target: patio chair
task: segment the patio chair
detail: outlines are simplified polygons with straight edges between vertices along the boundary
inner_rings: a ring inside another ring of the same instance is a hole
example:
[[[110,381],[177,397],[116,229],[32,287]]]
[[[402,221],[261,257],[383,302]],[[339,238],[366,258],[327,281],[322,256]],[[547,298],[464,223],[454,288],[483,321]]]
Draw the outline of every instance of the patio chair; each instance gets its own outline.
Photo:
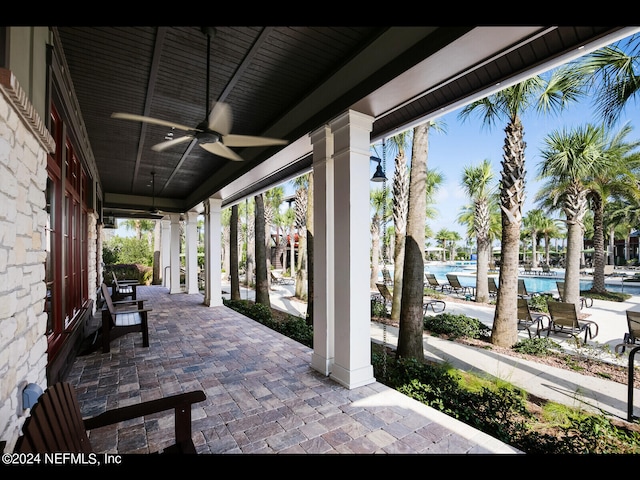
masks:
[[[527,300],[523,298],[518,298],[517,307],[518,328],[521,330],[526,328],[529,338],[532,338],[531,329],[535,324],[535,333],[536,337],[540,337],[540,331],[545,329],[543,320],[546,318],[548,323],[550,321],[549,316],[541,312],[532,312]]]
[[[273,284],[284,285],[292,285],[295,283],[295,279],[293,277],[287,276],[283,276],[281,271],[276,270],[270,270],[271,278]]]
[[[127,298],[131,298],[131,300],[136,300],[137,294],[137,286],[141,286],[137,280],[132,279],[126,280],[128,279],[118,279],[114,271],[112,271],[113,280],[112,285],[112,297],[114,301],[118,301]]]
[[[52,453],[56,452],[89,453],[94,451],[91,442],[90,430],[133,420],[140,422],[141,417],[161,414],[166,412],[165,416],[172,414],[175,426],[173,444],[156,453],[174,453],[197,454],[192,437],[192,405],[207,400],[203,390],[189,391],[108,410],[90,418],[83,418],[75,389],[70,383],[60,382],[49,386],[41,395],[33,407],[21,430],[23,434],[19,437],[14,449],[14,453]]]
[[[435,274],[429,273],[425,273],[425,278],[427,281],[429,287],[437,291],[446,292],[451,290],[451,286],[447,283],[440,283],[436,278]]]
[[[572,303],[550,301],[548,304],[550,320],[547,332],[547,338],[552,330],[555,333],[563,333],[578,338],[580,334],[584,332],[584,341],[587,342],[587,338],[592,339],[598,335],[598,325],[595,321],[589,320],[579,319],[577,305]]]
[[[488,276],[488,286],[489,296],[492,297],[496,297],[498,292],[498,287],[495,278],[490,276],[489,278]]]
[[[461,293],[464,295],[468,295],[475,296],[475,288],[468,286],[463,286],[460,282],[457,275],[453,274],[446,274],[446,277],[449,283],[451,291],[457,294]]]
[[[616,346],[616,353],[623,353],[627,347],[634,347],[640,344],[640,311],[627,310],[626,315],[628,327],[628,333],[624,333],[623,344]]]
[[[149,347],[148,320],[148,312],[152,310],[144,307],[144,300],[128,300],[114,301],[111,296],[108,288],[106,284],[102,282],[102,294],[106,305],[102,312],[102,339],[103,353],[110,352],[110,342],[115,339],[126,334],[134,332],[141,332],[143,340],[143,347]]]
[[[588,297],[580,296],[580,308],[582,309],[586,307],[591,307],[593,304],[593,298]],[[557,281],[556,284],[557,287],[559,300],[562,302],[564,297],[564,281]]]
[[[518,297],[521,298],[528,299],[541,294],[538,292],[529,292],[526,286],[524,279],[518,279],[517,287],[518,289]]]

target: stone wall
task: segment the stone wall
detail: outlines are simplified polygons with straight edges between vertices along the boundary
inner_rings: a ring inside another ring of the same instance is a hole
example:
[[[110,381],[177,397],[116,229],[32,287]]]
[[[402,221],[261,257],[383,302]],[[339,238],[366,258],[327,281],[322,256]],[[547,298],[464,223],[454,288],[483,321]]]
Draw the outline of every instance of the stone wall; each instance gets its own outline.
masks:
[[[46,296],[45,273],[45,228],[46,224],[45,195],[47,176],[46,166],[48,142],[52,140],[37,117],[14,78],[8,75],[0,75],[0,440],[7,440],[6,452],[12,450],[28,411],[22,408],[22,390],[29,383],[35,383],[46,389],[47,344],[46,331],[47,315],[44,311],[44,300]]]

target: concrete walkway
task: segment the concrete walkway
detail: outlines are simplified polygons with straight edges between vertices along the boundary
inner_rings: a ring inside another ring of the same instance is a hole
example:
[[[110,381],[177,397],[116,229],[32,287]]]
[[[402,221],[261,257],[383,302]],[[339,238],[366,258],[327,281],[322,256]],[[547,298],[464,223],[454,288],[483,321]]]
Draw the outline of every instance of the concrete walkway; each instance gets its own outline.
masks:
[[[429,358],[448,362],[458,369],[493,376],[509,382],[536,396],[560,403],[614,416],[625,421],[628,417],[629,391],[627,385],[616,382],[505,355],[488,350],[462,345],[456,342],[425,335],[424,340],[425,355]],[[593,306],[584,310],[599,326],[599,336],[589,343],[589,347],[581,349],[581,353],[596,356],[601,359],[628,366],[628,352],[619,356],[613,354],[616,345],[620,343],[627,330],[625,310],[629,309],[640,310],[640,297],[635,296],[625,302],[611,302],[595,300]],[[494,307],[477,305],[472,302],[460,302],[449,298],[445,312],[464,315],[478,319],[490,327],[493,321]],[[270,291],[272,306],[297,315],[305,315],[307,304],[292,299],[294,286],[276,286]],[[384,339],[388,345],[397,346],[398,328],[387,326],[371,322],[371,339],[381,343]],[[576,350],[567,336],[551,334],[551,338],[568,350]],[[633,416],[640,416],[640,390],[633,389]],[[254,291],[241,289],[241,298],[255,299]],[[228,291],[228,285],[223,285],[223,291]],[[640,367],[634,373],[640,376]],[[640,360],[640,352],[635,359]],[[522,332],[523,339],[528,335]]]

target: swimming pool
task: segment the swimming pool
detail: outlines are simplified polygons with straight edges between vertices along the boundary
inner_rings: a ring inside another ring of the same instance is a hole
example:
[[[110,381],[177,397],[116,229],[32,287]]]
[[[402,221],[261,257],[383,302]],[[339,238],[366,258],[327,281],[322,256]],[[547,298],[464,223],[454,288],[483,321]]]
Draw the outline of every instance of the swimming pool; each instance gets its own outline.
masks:
[[[464,269],[469,265],[427,264],[425,266],[425,272],[434,274],[439,282],[447,282],[446,273],[457,273],[460,281],[461,285],[466,286],[475,287],[476,283],[475,271],[473,274],[468,270]],[[562,281],[565,277],[561,274],[550,276],[521,276],[529,292],[546,292],[557,293],[556,281]],[[635,295],[640,295],[640,282],[618,282],[614,283],[606,283],[606,290],[614,292],[623,292]],[[587,290],[591,288],[592,281],[587,279],[582,279],[580,282],[580,290]],[[393,278],[393,267],[388,267],[392,276]],[[379,273],[379,278],[382,282],[382,273]],[[495,281],[499,281],[498,276]]]

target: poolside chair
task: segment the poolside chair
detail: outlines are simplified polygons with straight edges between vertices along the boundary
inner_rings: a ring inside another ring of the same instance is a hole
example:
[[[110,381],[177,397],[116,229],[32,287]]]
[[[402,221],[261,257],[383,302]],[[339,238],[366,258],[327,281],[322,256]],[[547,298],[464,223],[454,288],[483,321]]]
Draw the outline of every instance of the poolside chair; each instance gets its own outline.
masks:
[[[272,284],[285,285],[291,285],[295,284],[295,279],[290,276],[283,276],[281,271],[277,270],[271,270],[271,278]]]
[[[498,292],[498,287],[495,278],[490,276],[489,278],[488,276],[488,289],[490,297],[496,297]]]
[[[393,301],[393,296],[387,285],[383,283],[376,283],[377,288],[380,294],[381,300],[385,305],[385,307],[390,309],[392,305]]]
[[[393,285],[394,282],[392,278],[391,277],[390,273],[385,267],[382,271],[383,280],[386,285]]]
[[[451,286],[447,283],[440,283],[437,279],[434,274],[429,273],[425,273],[425,278],[427,281],[429,287],[437,291],[446,292],[451,290]]]
[[[591,307],[593,304],[593,298],[581,296],[580,299],[580,308]],[[562,303],[564,296],[564,281],[557,281],[556,284],[558,292],[559,299]]]
[[[463,286],[460,282],[457,275],[453,274],[446,274],[446,277],[449,283],[451,291],[455,293],[461,293],[464,295],[468,295],[475,296],[475,288],[468,286]]]
[[[616,346],[616,353],[623,353],[627,347],[635,347],[640,345],[640,311],[627,310],[626,315],[628,327],[628,333],[624,333],[623,344]]]
[[[527,300],[523,298],[518,298],[517,307],[518,329],[522,330],[526,329],[528,333],[529,338],[532,338],[531,327],[535,326],[535,333],[536,337],[540,337],[540,331],[545,329],[543,320],[546,318],[548,324],[550,320],[549,316],[541,312],[531,312],[530,307]]]
[[[541,294],[538,292],[529,292],[526,286],[524,279],[518,279],[518,297],[521,298],[528,299]]]
[[[544,263],[541,266],[543,275],[547,275],[551,276],[556,275],[556,272],[551,270],[550,266],[548,264]]]
[[[589,320],[579,319],[577,305],[572,303],[550,301],[548,304],[550,320],[547,332],[547,337],[552,330],[555,333],[563,333],[574,337],[577,339],[580,334],[584,332],[584,341],[587,342],[587,338],[592,339],[598,335],[598,325],[595,321]]]

